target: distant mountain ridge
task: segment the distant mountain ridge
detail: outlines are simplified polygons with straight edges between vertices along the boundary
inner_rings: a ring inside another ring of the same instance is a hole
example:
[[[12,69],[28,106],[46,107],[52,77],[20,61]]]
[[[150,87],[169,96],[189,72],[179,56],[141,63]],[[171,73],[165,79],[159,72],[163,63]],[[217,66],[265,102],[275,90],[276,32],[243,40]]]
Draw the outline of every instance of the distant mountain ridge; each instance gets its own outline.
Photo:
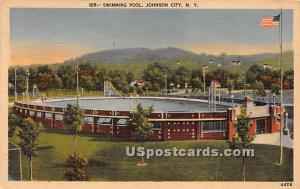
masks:
[[[157,49],[139,48],[132,48],[118,49],[106,50],[93,53],[84,55],[79,58],[80,59],[84,61],[101,61],[115,63],[125,63],[129,60],[137,60],[141,59],[145,60],[158,60],[171,59],[182,58],[199,59],[199,55],[196,54],[191,52],[176,48],[170,48],[172,47],[168,48]]]
[[[158,62],[165,64],[169,66],[179,65],[177,62],[180,62],[182,66],[186,66],[192,69],[201,65],[208,64],[209,60],[213,60],[215,67],[219,64],[225,64],[230,66],[233,60],[239,60],[243,63],[248,65],[257,64],[269,64],[275,66],[277,66],[279,62],[279,53],[265,53],[250,55],[228,55],[224,53],[217,55],[211,55],[203,53],[196,53],[178,48],[169,47],[167,48],[154,49],[144,48],[133,48],[115,49],[111,49],[85,54],[84,54],[77,58],[80,64],[89,62],[89,63],[101,66],[110,69],[115,69],[120,68],[126,70],[126,66],[130,65],[131,67],[136,66],[144,67],[151,63]],[[294,61],[293,55],[294,55],[293,50],[283,51],[283,67],[287,69],[293,69]],[[62,62],[58,62],[54,63],[48,65],[56,70],[61,64],[73,64],[76,57],[69,59]],[[39,66],[46,65],[41,63],[42,64],[33,64],[24,67],[30,67],[34,68]],[[113,63],[113,67],[111,66]]]
[[[101,51],[84,55],[78,59],[84,62],[90,62],[94,63],[98,62],[105,63],[126,63],[133,60],[136,61],[140,60],[145,61],[153,61],[176,60],[186,59],[194,61],[199,61],[203,63],[207,62],[211,59],[217,62],[222,63],[227,63],[237,59],[247,62],[255,62],[264,59],[273,57],[277,54],[273,53],[265,53],[253,55],[230,55],[222,56],[222,54],[218,56],[218,55],[197,54],[189,51],[177,48],[170,47],[168,48],[155,49],[143,48],[136,48],[114,49]]]
[[[227,55],[223,58],[222,55],[217,56],[217,55],[197,54],[192,52],[177,48],[170,47],[168,48],[157,49],[139,48],[134,48],[118,49],[106,50],[88,54],[82,56],[78,59],[85,62],[87,61],[92,62],[115,63],[125,63],[131,60],[145,60],[154,61],[174,59],[178,59],[178,60],[187,58],[188,59],[196,61],[207,62],[211,59],[213,59],[218,62],[226,62],[230,61],[234,59],[239,59],[242,61],[257,61],[265,58],[269,58],[277,54],[274,53],[266,53],[254,55]]]

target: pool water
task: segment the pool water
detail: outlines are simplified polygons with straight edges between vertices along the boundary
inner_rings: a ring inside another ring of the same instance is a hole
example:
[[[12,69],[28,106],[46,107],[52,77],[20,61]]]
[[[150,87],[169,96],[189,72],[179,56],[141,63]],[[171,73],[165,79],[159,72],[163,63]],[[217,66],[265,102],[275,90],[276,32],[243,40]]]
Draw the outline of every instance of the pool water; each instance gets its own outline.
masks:
[[[144,99],[138,98],[140,99],[132,98],[133,99],[127,98],[110,98],[106,99],[80,99],[80,107],[83,108],[90,109],[117,110],[133,110],[135,106],[139,103],[141,103],[143,107],[148,107],[153,106],[155,112],[167,111],[171,112],[195,112],[208,111],[208,104],[200,102],[196,102],[185,100],[181,100],[159,99]],[[46,102],[46,104],[57,106],[64,107],[68,104],[76,105],[76,100],[60,100],[58,101],[54,101]],[[217,105],[216,108],[217,111],[225,111],[227,108],[224,106]]]

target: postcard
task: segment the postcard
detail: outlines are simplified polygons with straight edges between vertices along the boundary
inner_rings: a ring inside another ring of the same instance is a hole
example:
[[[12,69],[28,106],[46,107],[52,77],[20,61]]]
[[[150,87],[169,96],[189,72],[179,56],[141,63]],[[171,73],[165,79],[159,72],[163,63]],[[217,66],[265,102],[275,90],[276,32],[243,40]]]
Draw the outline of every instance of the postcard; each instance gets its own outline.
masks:
[[[299,153],[297,149],[297,116],[295,107],[297,101],[296,72],[299,59],[299,1],[255,1],[251,2],[237,1],[136,1],[42,1],[5,1],[1,2],[1,124],[1,188],[79,187],[100,188],[174,188],[271,188],[298,188]]]

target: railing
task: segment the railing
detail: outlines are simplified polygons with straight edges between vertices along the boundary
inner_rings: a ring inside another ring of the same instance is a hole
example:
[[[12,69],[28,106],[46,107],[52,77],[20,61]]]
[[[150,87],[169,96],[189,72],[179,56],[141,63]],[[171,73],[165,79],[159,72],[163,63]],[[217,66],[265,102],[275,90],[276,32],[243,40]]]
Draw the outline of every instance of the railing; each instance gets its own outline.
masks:
[[[206,112],[155,112],[150,116],[148,117],[159,119],[170,119],[168,118],[177,119],[191,119],[212,118],[221,118],[223,119],[227,118],[227,111],[219,111],[213,112],[210,111]],[[21,109],[25,109],[40,112],[47,112],[61,114],[65,111],[65,107],[51,106],[47,105],[37,104],[24,103],[16,102],[14,106],[17,108]],[[97,117],[106,116],[119,118],[122,117],[131,117],[132,113],[133,112],[127,111],[110,110],[88,109],[83,109],[84,112],[86,116],[92,115],[93,116],[99,116]]]
[[[145,93],[140,97],[169,97],[178,98],[195,99],[208,100],[208,95],[203,95],[203,93],[185,94],[180,95],[174,94],[169,94],[165,95],[161,94],[153,94]],[[254,100],[255,104],[261,106],[261,105],[272,104],[274,103],[274,99],[277,105],[280,105],[280,96],[278,96],[278,95],[273,98],[272,94],[268,93],[266,97],[260,97],[256,95],[252,92],[247,91],[246,94],[247,95],[251,96]],[[294,100],[293,95],[293,91],[284,91],[283,104],[288,105],[293,105]],[[217,94],[216,98],[216,102],[220,102],[219,101],[227,103],[228,103],[229,106],[232,103],[231,94],[227,93],[221,93],[221,97],[220,98]],[[233,103],[242,104],[244,98],[244,94],[242,92],[240,93],[231,93],[235,96],[233,100]],[[50,97],[47,99],[60,99],[76,97],[76,95],[74,94],[67,94],[64,97],[60,96],[56,96]],[[87,95],[81,96],[81,98],[86,96],[93,97],[93,93],[90,94],[90,93],[86,91],[85,94],[89,94]],[[35,96],[35,98],[33,98],[30,94],[31,99],[38,99],[42,97],[41,94]],[[123,95],[123,97],[129,97],[132,95]],[[22,98],[19,94],[18,99]],[[101,96],[103,95],[102,93]]]
[[[159,94],[144,94],[144,95],[140,97],[167,97],[178,98],[195,99],[208,100],[208,95],[189,95],[165,95],[163,96]],[[229,107],[232,103],[237,104],[242,104],[244,102],[244,98],[233,98],[224,96],[222,97],[216,96],[216,102],[225,102]],[[254,100],[255,104],[259,106],[264,105],[268,104],[267,103],[263,101],[259,100]]]

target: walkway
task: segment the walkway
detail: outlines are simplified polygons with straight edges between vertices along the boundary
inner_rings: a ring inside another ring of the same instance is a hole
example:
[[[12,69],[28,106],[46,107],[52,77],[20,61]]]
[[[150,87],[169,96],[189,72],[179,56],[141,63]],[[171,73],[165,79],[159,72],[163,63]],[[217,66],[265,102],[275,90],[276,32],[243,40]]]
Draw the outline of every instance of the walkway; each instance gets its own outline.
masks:
[[[274,133],[260,134],[256,135],[256,136],[253,142],[255,144],[264,144],[280,146],[280,133],[278,132]],[[284,147],[293,148],[293,141],[290,137],[289,131],[288,130],[288,135],[282,135],[282,143]]]

